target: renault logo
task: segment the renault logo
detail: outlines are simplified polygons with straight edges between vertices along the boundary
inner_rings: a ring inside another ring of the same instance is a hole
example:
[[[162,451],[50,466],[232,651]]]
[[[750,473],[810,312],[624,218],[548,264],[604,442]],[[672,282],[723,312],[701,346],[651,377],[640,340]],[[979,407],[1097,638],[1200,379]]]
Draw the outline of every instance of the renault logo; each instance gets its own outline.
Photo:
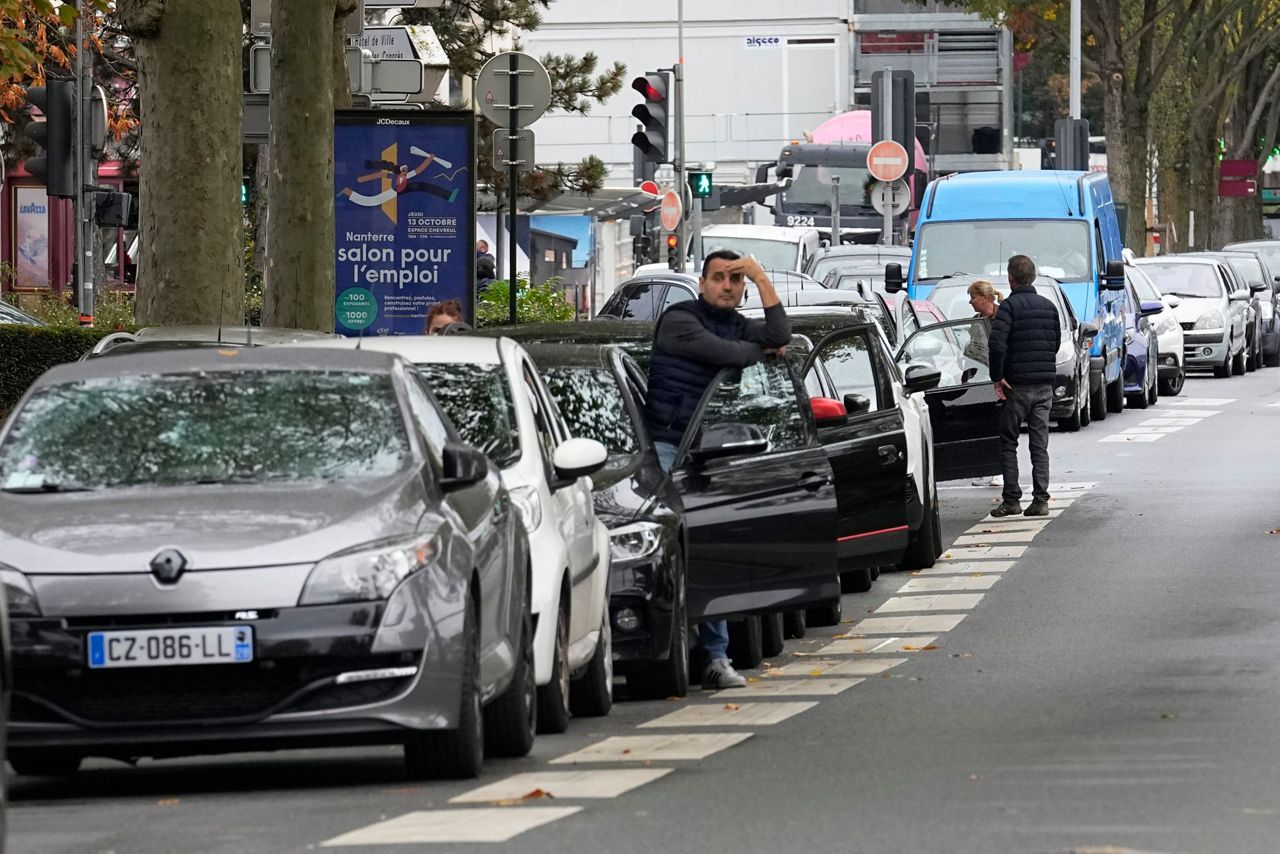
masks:
[[[187,565],[187,559],[178,549],[165,549],[158,553],[150,562],[150,569],[155,578],[162,583],[169,584],[176,583]]]

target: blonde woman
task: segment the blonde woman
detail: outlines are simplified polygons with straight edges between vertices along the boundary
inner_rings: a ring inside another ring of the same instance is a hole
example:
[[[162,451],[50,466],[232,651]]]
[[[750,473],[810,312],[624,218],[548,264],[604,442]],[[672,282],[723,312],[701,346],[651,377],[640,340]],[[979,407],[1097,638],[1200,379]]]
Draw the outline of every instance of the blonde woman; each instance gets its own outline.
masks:
[[[975,317],[985,319],[986,323],[972,323],[970,327],[970,339],[964,350],[964,355],[985,365],[989,364],[988,342],[989,336],[989,323],[996,316],[1001,298],[991,282],[979,279],[971,283],[967,290],[969,297],[969,304],[976,312]]]

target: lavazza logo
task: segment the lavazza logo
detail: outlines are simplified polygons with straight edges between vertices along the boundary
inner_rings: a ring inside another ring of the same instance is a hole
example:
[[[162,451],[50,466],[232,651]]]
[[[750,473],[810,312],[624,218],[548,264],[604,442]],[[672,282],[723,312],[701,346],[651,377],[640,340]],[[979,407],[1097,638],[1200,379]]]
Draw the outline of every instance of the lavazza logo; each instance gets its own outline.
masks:
[[[20,206],[19,210],[19,214],[27,214],[42,215],[46,213],[47,209],[46,205],[38,203],[27,203]]]
[[[406,126],[410,124],[409,120],[385,118],[379,118],[376,123],[378,125],[391,125]]]

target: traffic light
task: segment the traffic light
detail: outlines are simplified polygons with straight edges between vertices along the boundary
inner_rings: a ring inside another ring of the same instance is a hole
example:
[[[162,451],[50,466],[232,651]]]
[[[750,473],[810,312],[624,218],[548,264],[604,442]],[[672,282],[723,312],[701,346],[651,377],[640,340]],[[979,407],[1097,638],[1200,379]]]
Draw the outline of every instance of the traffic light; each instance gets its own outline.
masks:
[[[644,126],[631,137],[633,144],[645,162],[664,163],[668,161],[668,125],[670,113],[668,96],[670,75],[665,72],[649,72],[632,80],[632,88],[641,94],[643,102],[634,107],[631,114]]]
[[[666,236],[667,260],[669,268],[674,271],[678,271],[681,269],[679,240],[679,236],[673,233]]]
[[[75,116],[73,84],[65,80],[49,80],[46,86],[33,86],[26,89],[26,100],[44,114],[44,121],[31,120],[24,128],[24,134],[44,149],[42,156],[29,158],[25,165],[28,172],[46,185],[48,196],[72,199],[76,194],[73,149]]]
[[[711,198],[713,191],[713,184],[712,173],[708,171],[696,171],[688,173],[688,180],[693,198]]]

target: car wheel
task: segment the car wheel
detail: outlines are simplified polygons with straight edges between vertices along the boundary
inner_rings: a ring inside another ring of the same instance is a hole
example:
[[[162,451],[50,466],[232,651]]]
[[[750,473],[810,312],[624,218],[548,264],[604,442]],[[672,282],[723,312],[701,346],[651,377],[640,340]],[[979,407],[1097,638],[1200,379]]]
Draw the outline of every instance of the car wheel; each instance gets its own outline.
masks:
[[[881,573],[881,567],[878,565],[871,567],[871,574],[873,582],[880,577]]]
[[[473,779],[479,775],[483,764],[485,727],[478,684],[478,629],[470,600],[466,604],[464,655],[464,664],[461,676],[462,692],[457,728],[447,730],[434,730],[415,733],[405,744],[404,751],[407,774],[412,779]]]
[[[935,550],[935,543],[941,536],[936,530],[940,520],[938,509],[934,500],[926,498],[922,521],[918,530],[913,533],[901,561],[901,569],[909,571],[933,567],[941,550]]]
[[[1158,401],[1159,395],[1159,385],[1158,375],[1153,371],[1150,380],[1150,385],[1148,391],[1148,400],[1151,405],[1155,405]]]
[[[570,711],[576,717],[602,717],[608,715],[612,706],[613,663],[611,637],[611,625],[607,606],[602,619],[599,638],[594,654],[580,677],[572,681],[570,687]]]
[[[841,599],[837,599],[834,603],[821,607],[808,609],[806,613],[808,624],[815,627],[826,627],[840,625],[843,616]]]
[[[1100,382],[1099,387],[1094,391],[1091,387],[1089,409],[1090,407],[1090,416],[1092,421],[1104,421],[1107,413],[1106,402],[1106,385]]]
[[[7,758],[15,773],[26,776],[65,776],[73,774],[79,769],[83,758],[79,755],[56,750],[41,749],[37,750],[17,748],[9,750]]]
[[[1106,409],[1111,413],[1119,413],[1123,411],[1125,402],[1124,385],[1124,381],[1122,377],[1107,385],[1106,390]]]
[[[562,733],[567,730],[569,717],[570,676],[568,665],[568,649],[569,613],[567,602],[561,601],[557,616],[553,666],[550,683],[538,688],[538,699],[537,720],[539,733]]]
[[[782,653],[785,646],[785,639],[784,616],[783,612],[775,612],[761,615],[762,641],[762,653],[765,658],[772,658]]]
[[[485,740],[487,755],[498,757],[518,757],[527,755],[532,748],[537,730],[537,689],[535,676],[532,617],[526,615],[523,621],[521,641],[512,680],[505,692],[490,703],[484,710]]]
[[[627,688],[633,699],[665,699],[671,697],[683,698],[688,695],[690,680],[689,654],[690,648],[687,606],[682,593],[672,618],[672,635],[669,655],[666,660],[654,663],[643,669],[627,676]]]
[[[1071,415],[1065,418],[1061,418],[1056,421],[1059,428],[1067,432],[1076,432],[1083,426],[1080,407],[1076,404]]]
[[[1246,353],[1243,348],[1238,354],[1232,358],[1230,366],[1231,374],[1237,376],[1245,374],[1246,370]]]
[[[802,610],[788,612],[784,617],[784,632],[787,638],[796,639],[803,639],[807,633],[807,625],[806,612]]]
[[[1091,422],[1090,405],[1088,389],[1088,378],[1087,375],[1077,381],[1085,384],[1082,393],[1081,399],[1078,403],[1080,423],[1081,427],[1087,427]]]
[[[1215,378],[1228,378],[1231,374],[1231,367],[1232,361],[1229,352],[1224,358],[1223,364],[1214,367],[1213,371]]]
[[[860,593],[869,591],[872,587],[873,583],[870,566],[858,569],[840,572],[841,593]]]
[[[750,669],[758,667],[763,660],[761,619],[757,614],[729,623],[729,635],[728,656],[739,669]]]
[[[1170,379],[1163,379],[1159,380],[1159,390],[1161,394],[1168,396],[1178,396],[1182,390],[1185,383],[1185,372],[1180,370],[1176,376]]]
[[[1148,393],[1144,390],[1137,393],[1126,396],[1127,403],[1130,408],[1142,409],[1146,409],[1149,404]]]
[[[1246,371],[1251,373],[1257,370],[1259,363],[1259,356],[1256,338],[1254,342],[1249,344],[1248,351],[1248,356],[1246,360]]]

